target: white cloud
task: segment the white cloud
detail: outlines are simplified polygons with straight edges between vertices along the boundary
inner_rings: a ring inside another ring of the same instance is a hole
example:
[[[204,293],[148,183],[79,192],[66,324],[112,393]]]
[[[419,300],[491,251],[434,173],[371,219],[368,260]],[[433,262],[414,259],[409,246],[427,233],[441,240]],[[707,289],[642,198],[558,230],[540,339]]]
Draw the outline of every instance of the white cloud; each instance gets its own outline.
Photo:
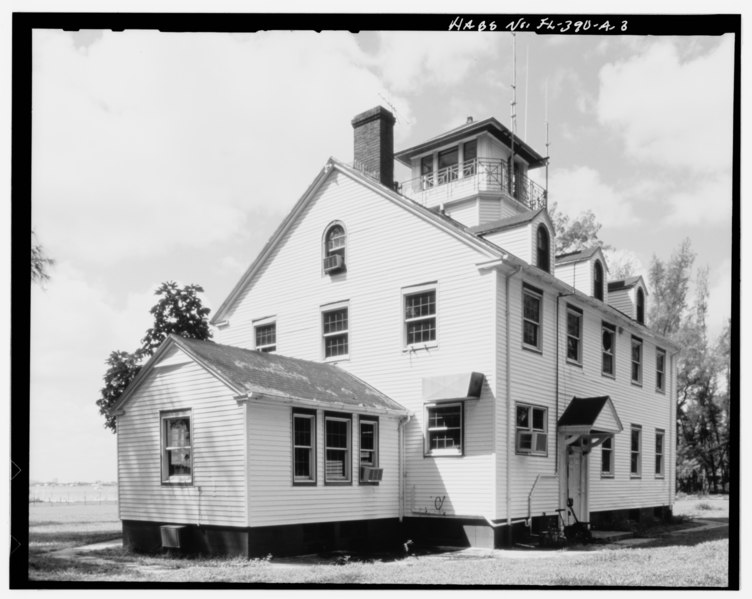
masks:
[[[381,32],[378,65],[384,79],[392,89],[398,92],[416,91],[428,85],[454,86],[470,75],[471,68],[478,66],[481,61],[494,53],[499,39],[498,33],[455,32],[448,36],[446,32],[406,32]]]
[[[367,67],[367,60],[349,33],[265,32],[243,36],[212,34],[174,34],[149,31],[106,32],[83,51],[77,51],[70,33],[43,31],[34,34],[33,93],[33,177],[34,223],[53,256],[106,264],[126,258],[165,254],[181,247],[201,248],[233,236],[250,227],[249,214],[262,209],[285,213],[331,154],[349,162],[352,157],[351,116],[383,102],[384,88]],[[410,114],[402,98],[392,98],[403,114]]]
[[[666,40],[649,43],[640,54],[627,60],[606,65],[600,72],[600,89],[598,101],[598,118],[601,123],[613,127],[622,133],[627,153],[641,161],[673,167],[685,167],[705,171],[730,168],[732,132],[733,68],[733,36],[727,34],[710,53],[683,61],[675,43]]]
[[[702,226],[727,225],[730,229],[731,219],[732,197],[731,181],[727,176],[700,181],[695,185],[687,186],[684,190],[669,194],[666,200],[671,209],[665,220],[666,225],[678,227],[685,226]]]
[[[603,226],[616,228],[628,226],[635,223],[637,219],[630,204],[623,194],[602,181],[598,172],[590,167],[579,167],[572,169],[556,169],[551,172],[549,189],[551,201],[557,203],[559,210],[573,218],[587,210],[592,210],[595,214],[597,219]]]
[[[154,303],[153,289],[130,293],[119,308],[101,285],[87,280],[82,273],[66,262],[57,263],[44,290],[32,286],[30,349],[30,474],[33,479],[48,480],[55,478],[72,481],[83,477],[112,480],[115,470],[115,448],[113,435],[103,428],[103,420],[95,403],[102,385],[106,359],[112,350],[133,351],[151,322],[149,309]],[[62,448],[66,451],[66,460],[57,459]]]

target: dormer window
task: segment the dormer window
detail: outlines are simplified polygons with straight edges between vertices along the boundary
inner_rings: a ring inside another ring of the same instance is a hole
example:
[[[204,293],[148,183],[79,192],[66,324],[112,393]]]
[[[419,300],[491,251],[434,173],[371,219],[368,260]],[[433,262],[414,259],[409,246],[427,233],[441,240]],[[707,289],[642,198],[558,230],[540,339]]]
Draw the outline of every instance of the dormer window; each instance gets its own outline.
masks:
[[[603,267],[600,260],[596,260],[594,264],[593,289],[593,297],[599,300],[604,301],[604,276]]]
[[[537,229],[536,252],[536,266],[542,270],[550,273],[550,244],[549,235],[546,227],[541,224]]]
[[[642,289],[638,287],[636,295],[636,319],[640,324],[644,324],[645,302],[645,298],[644,293]]]
[[[344,228],[340,223],[333,223],[327,230],[324,237],[324,258],[323,265],[324,273],[331,274],[345,270],[345,262],[346,236]]]

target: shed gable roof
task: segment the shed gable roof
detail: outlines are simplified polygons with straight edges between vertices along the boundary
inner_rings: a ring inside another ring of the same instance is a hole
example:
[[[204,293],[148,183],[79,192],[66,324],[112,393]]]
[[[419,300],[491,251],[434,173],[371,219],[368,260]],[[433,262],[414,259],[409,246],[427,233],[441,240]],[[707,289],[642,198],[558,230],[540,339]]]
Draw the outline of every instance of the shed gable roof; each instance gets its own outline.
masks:
[[[644,291],[647,295],[647,290],[643,280],[642,276],[634,276],[623,279],[608,282],[608,292],[615,291],[626,289],[630,289],[634,287],[640,283]]]
[[[152,369],[158,366],[162,358],[173,355],[172,349],[177,347],[240,396],[251,394],[319,402],[324,406],[328,404],[380,411],[408,413],[404,407],[355,376],[334,365],[315,362],[205,341],[185,339],[172,334],[163,344],[124,393],[116,409],[122,409]]]

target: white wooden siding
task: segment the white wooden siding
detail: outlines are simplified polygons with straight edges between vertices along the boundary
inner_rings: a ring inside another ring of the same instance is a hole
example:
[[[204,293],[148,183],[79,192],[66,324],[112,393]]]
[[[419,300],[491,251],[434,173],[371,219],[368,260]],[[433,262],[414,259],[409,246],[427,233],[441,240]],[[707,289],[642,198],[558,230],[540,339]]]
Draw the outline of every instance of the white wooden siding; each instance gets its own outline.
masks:
[[[399,503],[398,418],[380,416],[379,421],[379,465],[384,471],[382,481],[377,485],[362,485],[358,484],[359,470],[359,439],[358,414],[354,415],[351,424],[351,485],[334,486],[325,484],[324,441],[324,410],[317,411],[316,427],[317,486],[292,485],[292,455],[291,406],[250,401],[248,412],[249,463],[248,489],[250,526],[264,526],[319,522],[399,517]]]
[[[672,488],[675,454],[675,433],[673,423],[673,371],[667,359],[666,393],[655,392],[655,344],[646,339],[643,346],[643,382],[640,387],[631,383],[631,332],[626,328],[616,335],[615,361],[616,376],[612,378],[601,375],[601,314],[594,309],[571,302],[583,310],[582,366],[571,364],[566,361],[566,299],[561,299],[559,329],[560,372],[558,411],[554,394],[556,365],[556,300],[553,292],[544,292],[542,323],[542,350],[539,354],[522,348],[521,291],[521,278],[517,275],[511,279],[510,296],[511,319],[510,323],[511,375],[512,401],[548,407],[548,457],[537,457],[514,454],[514,438],[509,440],[512,488],[512,518],[526,517],[528,496],[537,476],[541,475],[533,496],[533,516],[551,512],[558,507],[558,483],[552,476],[556,474],[556,423],[573,397],[610,396],[624,428],[614,439],[614,478],[600,478],[601,449],[596,447],[590,455],[589,492],[589,510],[596,511],[666,505],[673,501]],[[643,433],[642,476],[638,479],[631,478],[629,470],[630,424],[641,424]],[[664,457],[666,473],[663,478],[655,478],[655,429],[665,430]],[[500,491],[497,503],[498,517],[505,517],[504,494]],[[499,458],[497,471],[501,489],[504,480],[503,459]],[[497,428],[503,425],[502,418],[497,417]],[[499,456],[504,455],[499,443]]]
[[[519,258],[528,262],[532,259],[530,254],[531,244],[531,227],[529,222],[518,227],[510,228],[484,235],[484,238],[514,255]]]
[[[445,210],[447,215],[461,223],[467,226],[474,226],[479,224],[479,201],[476,197],[472,199],[447,205]]]
[[[118,417],[119,514],[121,519],[183,523],[240,526],[247,525],[245,487],[245,433],[242,407],[237,406],[230,390],[192,361],[186,364],[154,369],[125,407],[125,414]],[[190,409],[192,418],[192,437],[193,483],[188,486],[162,484],[161,479],[160,411]]]
[[[631,289],[619,289],[621,290],[611,291],[608,294],[608,304],[630,317],[635,318],[635,308],[634,301],[632,296]]]
[[[447,515],[481,515],[494,512],[494,421],[495,399],[486,392],[482,399],[469,403],[465,412],[465,457],[423,458],[424,407],[422,397],[422,378],[448,373],[476,371],[484,373],[494,390],[495,342],[494,327],[493,276],[480,274],[475,264],[491,257],[349,179],[347,175],[335,173],[281,242],[265,268],[228,316],[231,325],[217,334],[217,341],[252,348],[252,319],[272,313],[277,315],[277,353],[313,360],[322,360],[320,306],[330,301],[349,300],[349,360],[338,363],[415,413],[406,431],[407,470],[406,489],[414,492],[416,511],[440,496],[452,497],[444,506]],[[404,346],[403,287],[436,281],[438,343],[433,347],[408,351]],[[320,245],[324,227],[333,220],[342,220],[347,230],[346,273],[330,277],[322,274]],[[348,491],[334,487],[324,492],[335,494]]]
[[[501,219],[501,200],[496,198],[479,198],[479,220],[478,224],[484,224],[493,222]]]

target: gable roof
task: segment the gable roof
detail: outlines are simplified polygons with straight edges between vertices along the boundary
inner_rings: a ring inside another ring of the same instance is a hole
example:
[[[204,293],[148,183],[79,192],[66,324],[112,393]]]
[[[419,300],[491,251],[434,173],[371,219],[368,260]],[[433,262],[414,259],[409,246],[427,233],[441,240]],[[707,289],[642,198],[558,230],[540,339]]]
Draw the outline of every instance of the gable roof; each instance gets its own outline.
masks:
[[[563,265],[576,262],[585,261],[589,259],[601,250],[600,246],[592,246],[592,247],[562,254],[556,256],[555,261],[556,265]]]
[[[542,212],[546,209],[541,207],[538,211],[528,211],[509,217],[481,225],[470,227],[470,231],[477,235],[482,235],[518,226],[530,222]]]
[[[471,135],[487,132],[509,147],[513,138],[516,153],[527,161],[530,168],[534,168],[544,166],[547,159],[539,154],[495,118],[491,117],[480,121],[467,123],[410,148],[395,153],[394,157],[405,165],[410,166],[412,158],[442,146],[457,142]]]
[[[491,258],[497,258],[504,252],[497,246],[475,235],[465,226],[444,214],[427,208],[417,202],[398,193],[358,170],[330,157],[326,164],[276,230],[211,319],[210,323],[216,325],[222,321],[226,313],[258,271],[276,246],[280,243],[286,232],[330,176],[335,172],[343,173],[394,203],[441,228],[465,243],[474,247]]]
[[[178,348],[241,397],[258,396],[320,403],[324,407],[359,409],[389,413],[408,414],[407,409],[355,376],[335,365],[310,361],[221,344],[210,341],[189,340],[175,335],[170,335],[128,388],[113,411],[122,409],[149,373],[174,346]]]
[[[635,324],[633,320],[612,306],[581,293],[554,275],[533,266],[477,233],[473,229],[434,209],[430,209],[411,199],[398,193],[358,170],[331,157],[306,191],[299,199],[218,309],[210,321],[214,325],[221,324],[226,314],[233,305],[256,274],[261,271],[262,267],[274,249],[281,241],[285,234],[325,182],[335,171],[344,174],[407,211],[433,224],[448,234],[486,255],[488,260],[478,262],[478,268],[489,268],[502,262],[512,269],[517,269],[557,287],[580,296],[582,300],[615,317],[623,318],[625,325],[631,326]],[[542,208],[535,212],[525,212],[520,218],[532,220],[541,214],[553,230],[553,225],[546,209]],[[641,334],[659,338],[666,347],[678,349],[675,344],[651,331],[645,329]]]
[[[573,429],[579,429],[596,432],[621,432],[623,427],[609,396],[584,398],[573,397],[557,424],[558,428]]]
[[[608,292],[624,289],[628,289],[634,287],[640,283],[644,290],[647,295],[647,290],[643,280],[642,276],[635,276],[622,279],[608,282]]]

